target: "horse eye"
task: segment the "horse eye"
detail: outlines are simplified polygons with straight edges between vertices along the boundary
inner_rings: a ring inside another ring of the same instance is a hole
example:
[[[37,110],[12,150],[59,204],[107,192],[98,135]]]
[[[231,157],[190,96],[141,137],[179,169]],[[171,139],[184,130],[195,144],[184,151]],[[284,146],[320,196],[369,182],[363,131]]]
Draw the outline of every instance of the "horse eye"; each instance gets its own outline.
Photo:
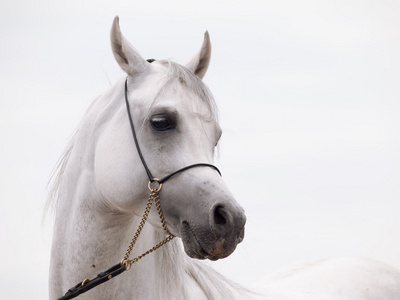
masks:
[[[150,121],[153,128],[154,129],[158,131],[163,131],[175,128],[176,127],[175,120],[170,116],[166,114],[158,114],[151,117]]]

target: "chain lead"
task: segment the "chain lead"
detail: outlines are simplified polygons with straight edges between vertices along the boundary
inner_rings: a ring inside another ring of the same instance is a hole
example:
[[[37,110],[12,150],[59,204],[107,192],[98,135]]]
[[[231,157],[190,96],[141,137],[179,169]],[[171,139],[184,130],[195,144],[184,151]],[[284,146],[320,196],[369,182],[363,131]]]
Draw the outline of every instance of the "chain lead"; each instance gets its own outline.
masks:
[[[154,178],[154,180],[149,182],[148,186],[150,190],[150,194],[148,200],[143,216],[133,237],[124,257],[121,261],[121,265],[125,265],[127,271],[129,270],[133,264],[148,254],[156,250],[170,241],[175,237],[168,229],[166,225],[164,217],[162,212],[160,200],[159,193],[162,187],[162,183],[157,183],[160,185],[156,188],[152,188],[151,185],[154,182],[158,182],[158,178]],[[161,221],[162,226],[164,230],[168,235],[165,239],[161,241],[150,249],[132,259],[129,259],[130,255],[141,232],[146,222],[152,206],[154,201]]]

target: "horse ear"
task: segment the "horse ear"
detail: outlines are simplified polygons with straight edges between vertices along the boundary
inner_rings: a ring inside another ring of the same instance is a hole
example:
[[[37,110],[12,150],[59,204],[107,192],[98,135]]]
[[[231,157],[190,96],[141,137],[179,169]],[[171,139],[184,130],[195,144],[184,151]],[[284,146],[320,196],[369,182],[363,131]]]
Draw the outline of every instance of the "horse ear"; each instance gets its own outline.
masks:
[[[119,18],[117,15],[114,19],[110,35],[113,54],[116,60],[122,69],[129,75],[133,75],[141,73],[150,65],[142,57],[137,51],[125,38],[122,34],[120,29],[119,22]]]
[[[204,35],[204,38],[202,46],[200,50],[186,65],[186,67],[190,70],[196,75],[201,78],[203,78],[208,68],[210,62],[211,54],[211,44],[209,35],[207,30]]]

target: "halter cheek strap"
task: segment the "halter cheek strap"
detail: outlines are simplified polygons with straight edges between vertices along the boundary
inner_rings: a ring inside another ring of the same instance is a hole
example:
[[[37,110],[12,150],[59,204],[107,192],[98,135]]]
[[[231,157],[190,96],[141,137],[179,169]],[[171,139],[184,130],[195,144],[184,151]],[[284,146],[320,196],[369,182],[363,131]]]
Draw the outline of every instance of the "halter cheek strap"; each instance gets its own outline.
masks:
[[[133,138],[137,149],[138,154],[141,160],[146,172],[150,182],[157,181],[160,183],[162,183],[166,181],[175,175],[189,169],[196,167],[210,167],[214,169],[221,175],[221,173],[217,167],[213,165],[206,163],[199,163],[190,165],[182,168],[166,176],[159,180],[154,177],[153,176],[150,170],[147,165],[140,148],[137,137],[132,119],[128,97],[127,78],[125,81],[125,100],[128,116],[131,129]],[[151,62],[154,61],[153,59]]]

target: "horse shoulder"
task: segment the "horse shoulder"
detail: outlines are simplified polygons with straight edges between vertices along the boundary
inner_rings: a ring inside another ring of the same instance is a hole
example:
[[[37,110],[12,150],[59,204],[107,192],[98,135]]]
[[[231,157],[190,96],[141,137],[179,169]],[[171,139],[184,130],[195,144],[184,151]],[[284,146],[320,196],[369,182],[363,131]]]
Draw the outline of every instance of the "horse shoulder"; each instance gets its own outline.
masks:
[[[400,271],[389,266],[371,259],[353,258],[339,258],[335,259],[323,260],[300,264],[279,271],[264,278],[257,286],[257,291],[264,295],[263,299],[298,300],[306,299],[309,300],[367,300],[400,300]]]

